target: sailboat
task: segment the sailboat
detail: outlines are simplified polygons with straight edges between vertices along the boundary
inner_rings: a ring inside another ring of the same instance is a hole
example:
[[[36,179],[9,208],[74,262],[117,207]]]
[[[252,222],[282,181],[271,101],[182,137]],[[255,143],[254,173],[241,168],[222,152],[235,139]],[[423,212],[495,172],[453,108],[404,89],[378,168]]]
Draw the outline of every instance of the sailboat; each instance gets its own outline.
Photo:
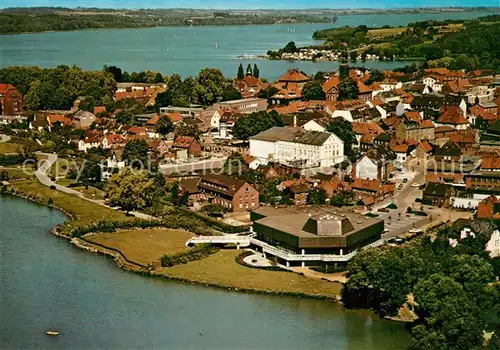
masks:
[[[218,49],[218,42],[216,41],[215,40],[214,45],[215,49]]]
[[[47,335],[54,336],[58,336],[59,334],[59,332],[55,330],[50,330],[46,332]]]

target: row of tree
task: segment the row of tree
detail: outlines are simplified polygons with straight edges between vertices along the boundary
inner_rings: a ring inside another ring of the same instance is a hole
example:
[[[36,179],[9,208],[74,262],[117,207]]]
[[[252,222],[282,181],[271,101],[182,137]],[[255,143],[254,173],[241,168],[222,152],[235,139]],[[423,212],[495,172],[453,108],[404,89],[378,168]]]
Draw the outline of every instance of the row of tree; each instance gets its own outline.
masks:
[[[194,78],[188,77],[183,80],[179,75],[175,74],[171,76],[168,82],[168,91],[158,94],[156,101],[157,108],[172,105],[172,106],[187,107],[192,103],[196,103],[205,106],[209,106],[217,102],[238,99],[242,97],[240,92],[233,86],[233,82],[225,77],[219,69],[211,68],[205,68]]]
[[[122,71],[122,69],[116,66],[109,66],[106,65],[103,67],[103,71],[112,74],[116,82],[125,82],[144,83],[155,84],[165,83],[169,80],[159,72],[151,71],[149,70],[137,72],[132,72]]]
[[[116,88],[116,82],[111,74],[100,71],[86,71],[74,66],[71,67],[62,65],[55,68],[25,67],[11,67],[0,69],[0,81],[11,84],[17,87],[24,96],[24,107],[31,110],[48,109],[69,109],[78,96],[92,96],[98,104],[105,104],[113,101],[113,94]]]
[[[357,255],[348,265],[348,273],[349,279],[344,289],[344,304],[353,307],[370,307],[383,315],[397,315],[402,305],[408,301],[418,318],[412,326],[413,342],[412,349],[483,349],[483,331],[493,329],[500,318],[500,285],[496,283],[494,266],[498,266],[498,260],[491,259],[485,251],[485,237],[469,237],[460,241],[456,247],[450,247],[448,228],[438,233],[437,238],[433,241],[426,235],[404,246],[393,247],[389,246],[364,251]],[[498,328],[491,344],[491,349],[498,349]],[[460,231],[456,231],[452,236],[460,238]]]
[[[260,76],[260,71],[256,63],[255,65],[254,63],[253,70],[251,64],[248,64],[246,70],[246,74],[243,67],[243,64],[239,63],[241,64],[238,67],[237,75],[237,79],[240,80],[244,78],[246,76],[253,76],[257,78],[261,77]]]

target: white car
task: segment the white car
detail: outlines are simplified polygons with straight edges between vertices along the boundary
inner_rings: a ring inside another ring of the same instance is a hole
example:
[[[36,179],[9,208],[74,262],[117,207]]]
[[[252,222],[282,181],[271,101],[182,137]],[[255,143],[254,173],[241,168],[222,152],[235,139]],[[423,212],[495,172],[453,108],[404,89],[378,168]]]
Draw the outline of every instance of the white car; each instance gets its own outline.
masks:
[[[421,185],[417,183],[414,183],[410,186],[413,187],[420,187]]]

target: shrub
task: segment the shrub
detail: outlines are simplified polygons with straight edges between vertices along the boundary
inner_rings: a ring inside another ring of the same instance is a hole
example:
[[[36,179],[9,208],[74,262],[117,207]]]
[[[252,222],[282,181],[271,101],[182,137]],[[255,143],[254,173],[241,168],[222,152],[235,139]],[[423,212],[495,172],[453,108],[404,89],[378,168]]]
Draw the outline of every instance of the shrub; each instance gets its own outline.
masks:
[[[175,265],[181,264],[185,264],[192,261],[199,260],[207,257],[212,254],[216,253],[220,249],[210,245],[204,245],[198,246],[193,248],[188,252],[171,255],[164,255],[161,259],[161,267],[171,267]]]
[[[398,206],[394,203],[392,203],[388,205],[387,204],[386,208],[391,209],[398,209]]]
[[[56,186],[54,185],[50,185],[50,187],[48,187],[52,190],[55,190],[56,188]]]

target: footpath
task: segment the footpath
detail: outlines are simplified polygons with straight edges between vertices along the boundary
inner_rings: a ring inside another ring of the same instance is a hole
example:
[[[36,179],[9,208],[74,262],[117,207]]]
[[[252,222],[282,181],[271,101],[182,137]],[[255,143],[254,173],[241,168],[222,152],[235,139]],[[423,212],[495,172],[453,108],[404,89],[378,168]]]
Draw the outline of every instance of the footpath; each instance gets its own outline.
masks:
[[[84,196],[83,193],[65,186],[60,185],[53,181],[51,179],[47,174],[52,167],[57,161],[58,158],[57,155],[46,153],[38,153],[38,154],[46,157],[43,162],[40,162],[38,168],[35,173],[35,176],[40,183],[48,187],[52,187],[59,191],[72,195],[76,196],[84,200],[115,210],[119,210],[118,208],[109,206],[102,200],[91,199]],[[139,219],[148,220],[156,220],[156,218],[152,216],[142,213],[133,211],[129,213]]]

